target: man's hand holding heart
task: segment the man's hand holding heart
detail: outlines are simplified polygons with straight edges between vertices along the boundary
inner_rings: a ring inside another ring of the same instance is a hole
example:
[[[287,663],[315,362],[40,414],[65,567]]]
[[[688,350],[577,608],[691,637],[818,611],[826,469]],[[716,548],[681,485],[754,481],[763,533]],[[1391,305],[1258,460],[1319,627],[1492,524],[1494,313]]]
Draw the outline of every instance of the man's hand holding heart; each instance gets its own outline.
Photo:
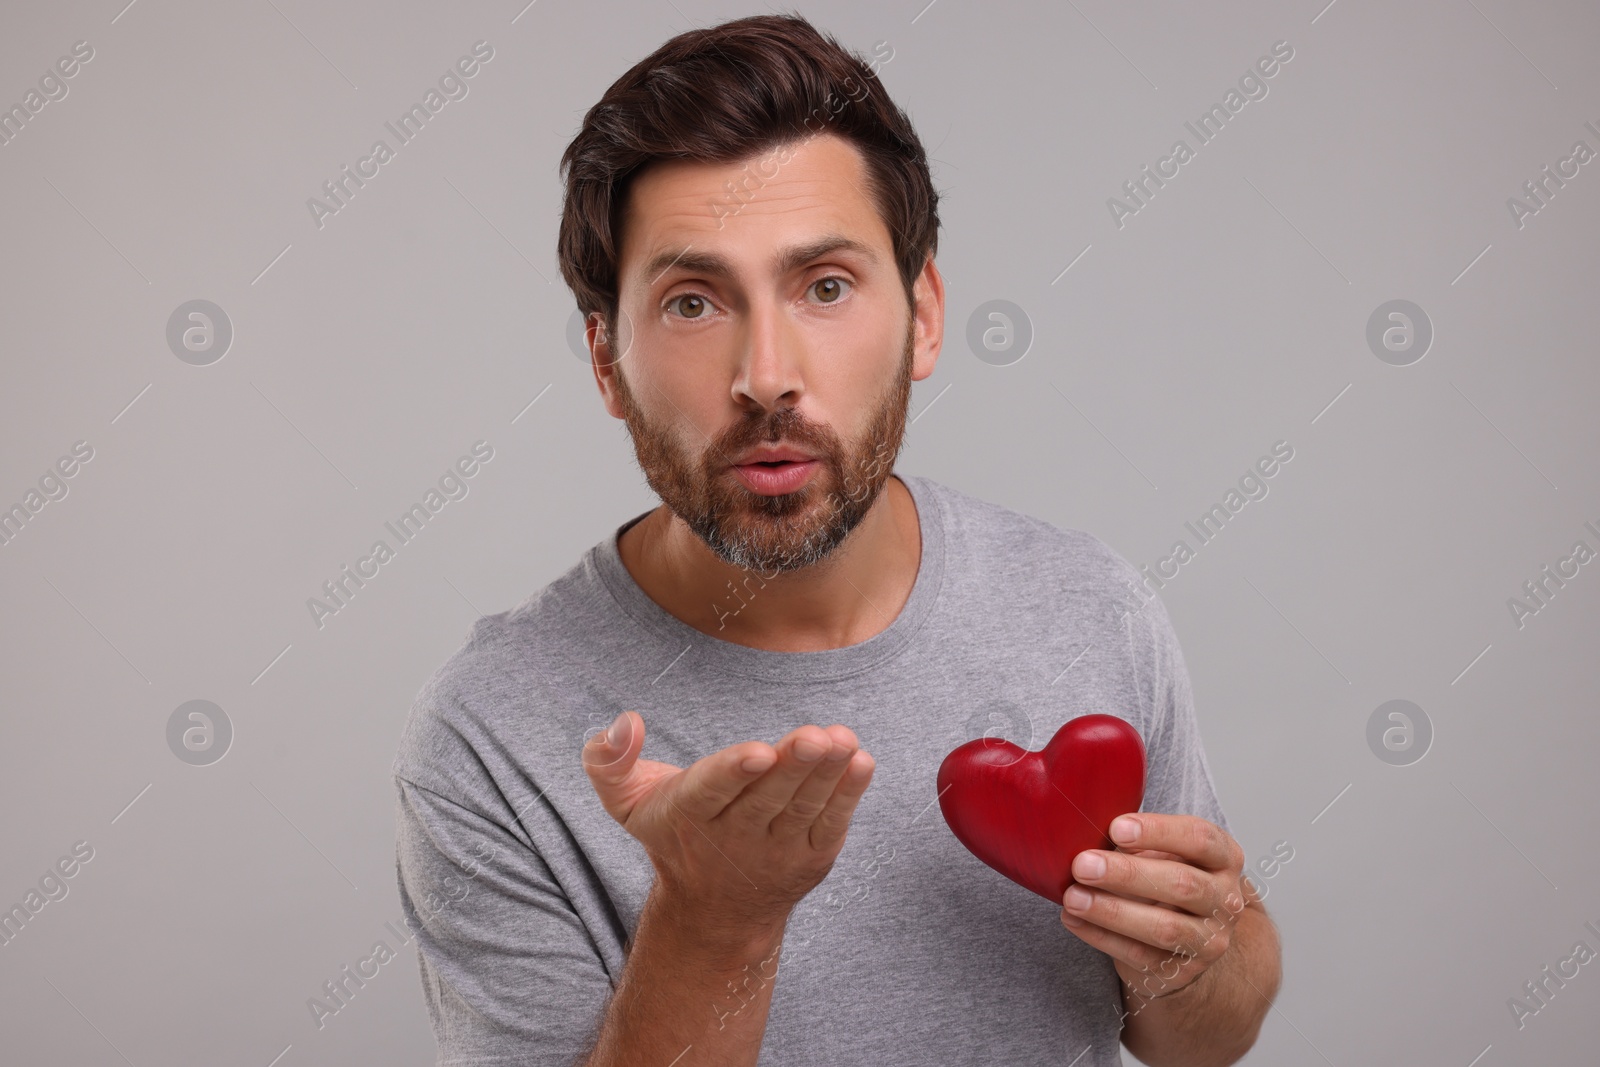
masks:
[[[1119,851],[1091,849],[1076,854],[1071,870],[1075,882],[1064,895],[1062,923],[1089,944],[1113,957],[1115,968],[1124,981],[1146,1001],[1188,989],[1228,951],[1235,923],[1246,905],[1241,880],[1245,854],[1236,840],[1218,825],[1197,816],[1138,812],[1118,816],[1109,827]]]

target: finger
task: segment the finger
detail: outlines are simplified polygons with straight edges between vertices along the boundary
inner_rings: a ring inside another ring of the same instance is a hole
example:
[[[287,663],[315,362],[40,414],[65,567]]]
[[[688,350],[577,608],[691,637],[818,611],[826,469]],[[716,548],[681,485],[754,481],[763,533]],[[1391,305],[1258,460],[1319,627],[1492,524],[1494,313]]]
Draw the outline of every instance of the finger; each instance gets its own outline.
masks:
[[[1183,857],[1174,853],[1164,852],[1159,850],[1147,849],[1143,850],[1137,849],[1122,849],[1128,854],[1138,856],[1145,856],[1156,859],[1162,859],[1183,861]]]
[[[1148,968],[1152,974],[1157,974],[1170,980],[1175,976],[1174,971],[1190,958],[1181,953],[1162,950],[1121,933],[1116,932],[1063,910],[1063,925],[1086,941],[1110,955],[1136,969]]]
[[[765,831],[775,817],[787,807],[801,783],[811,774],[832,745],[832,738],[819,727],[809,724],[798,728],[780,740],[775,747],[777,762],[758,778],[744,787],[740,795],[729,804],[718,818],[725,818],[750,828]]]
[[[682,814],[698,822],[710,822],[720,817],[751,783],[760,779],[772,769],[778,758],[772,746],[760,741],[751,741],[734,745],[702,758],[687,769],[682,780],[673,790],[670,798]]]
[[[1209,961],[1219,955],[1227,946],[1230,926],[1225,913],[1222,918],[1209,917],[1204,921],[1197,917],[1162,906],[1135,902],[1106,891],[1075,885],[1066,892],[1063,904],[1066,914],[1129,937],[1163,952],[1198,955]],[[1089,894],[1088,906],[1079,906],[1078,894]]]
[[[1074,926],[1063,921],[1063,925],[1087,943],[1140,972],[1131,984],[1136,992],[1149,999],[1173,991],[1192,980],[1191,973],[1200,964],[1184,954],[1162,951],[1127,936],[1086,921]]]
[[[844,773],[827,804],[811,826],[808,838],[812,848],[821,851],[837,850],[846,835],[854,810],[871,780],[875,766],[875,760],[863,750],[858,750],[849,762]]]
[[[1119,816],[1113,823],[1113,839],[1119,844],[1127,847],[1158,850],[1178,855],[1192,863],[1213,871],[1242,868],[1244,863],[1243,851],[1236,840],[1218,825],[1200,817],[1191,815],[1140,812]],[[1117,832],[1124,821],[1132,824],[1136,834],[1125,841]]]
[[[1172,905],[1184,911],[1198,915],[1208,914],[1222,902],[1216,875],[1186,862],[1091,849],[1079,853],[1072,862],[1072,877],[1081,884]]]
[[[826,731],[832,739],[831,748],[796,790],[787,807],[774,818],[768,829],[773,836],[783,839],[790,839],[808,831],[812,824],[824,809],[859,746],[855,733],[842,725],[836,724]]]

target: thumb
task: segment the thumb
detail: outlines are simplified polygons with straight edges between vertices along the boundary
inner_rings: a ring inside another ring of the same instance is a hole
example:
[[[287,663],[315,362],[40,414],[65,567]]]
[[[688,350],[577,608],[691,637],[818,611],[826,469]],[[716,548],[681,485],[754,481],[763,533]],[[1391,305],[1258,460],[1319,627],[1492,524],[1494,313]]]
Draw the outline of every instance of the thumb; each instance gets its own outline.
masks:
[[[629,799],[629,780],[634,776],[644,736],[643,717],[625,709],[607,729],[598,733],[583,746],[582,755],[584,769],[603,804],[613,816],[624,822],[632,804]]]
[[[641,749],[644,731],[642,717],[630,711],[624,711],[604,730],[596,733],[584,746],[582,756],[585,769],[597,784],[619,782],[627,777]]]

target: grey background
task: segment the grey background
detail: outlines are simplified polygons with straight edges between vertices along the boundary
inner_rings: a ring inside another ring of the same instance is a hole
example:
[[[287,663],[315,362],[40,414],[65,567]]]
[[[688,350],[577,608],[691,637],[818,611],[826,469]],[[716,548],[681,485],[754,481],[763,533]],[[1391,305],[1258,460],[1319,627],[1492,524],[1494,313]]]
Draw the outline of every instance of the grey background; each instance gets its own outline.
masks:
[[[1519,629],[1506,602],[1600,521],[1593,319],[1600,162],[1589,164],[1519,230],[1505,202],[1600,122],[1599,11],[1579,2],[1018,4],[803,4],[800,9],[855,49],[894,48],[879,77],[919,125],[945,196],[939,262],[949,285],[946,346],[933,377],[916,384],[903,469],[1105,539],[1137,565],[1153,563],[1279,439],[1295,457],[1162,591],[1183,642],[1218,792],[1249,857],[1288,841],[1295,857],[1265,884],[1285,944],[1285,984],[1249,1063],[1573,1063],[1594,1058],[1600,979],[1588,965],[1519,1031],[1506,1002],[1600,924],[1594,788],[1600,564],[1589,564]],[[8,1062],[85,1064],[430,1064],[434,1052],[410,946],[319,1031],[305,1003],[396,920],[389,764],[412,695],[481,614],[509,609],[654,499],[563,334],[573,304],[554,267],[558,154],[604,86],[672,33],[761,9],[684,1],[421,4],[112,2],[6,6],[0,40],[0,101],[9,107],[79,39],[96,54],[1,153],[0,503],[9,508],[79,439],[95,456],[0,554],[5,706],[0,751],[0,904],[10,907],[80,839],[96,854],[0,954],[0,1005]],[[495,49],[469,86],[320,230],[305,204],[480,39]],[[305,605],[481,438],[495,455],[426,529],[320,629]],[[1295,57],[1120,230],[1106,204],[1280,39]],[[1395,298],[1418,303],[1435,329],[1426,358],[1398,368],[1367,348],[1368,315]],[[168,316],[195,298],[224,308],[235,334],[224,359],[195,367],[167,348]],[[992,298],[1024,308],[1034,333],[1026,358],[998,367],[967,348],[968,316]],[[167,748],[168,717],[188,700],[215,701],[234,728],[226,758],[196,767]],[[1396,698],[1423,708],[1434,734],[1425,759],[1395,767],[1368,749],[1368,717]]]

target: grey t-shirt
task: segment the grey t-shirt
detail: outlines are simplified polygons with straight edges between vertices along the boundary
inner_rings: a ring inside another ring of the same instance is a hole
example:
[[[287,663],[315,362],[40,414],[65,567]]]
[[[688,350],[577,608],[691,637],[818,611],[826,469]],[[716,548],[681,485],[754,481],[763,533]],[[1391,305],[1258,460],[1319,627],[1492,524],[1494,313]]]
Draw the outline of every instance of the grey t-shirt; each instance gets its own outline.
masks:
[[[1164,606],[1135,592],[1138,571],[1098,538],[1002,508],[922,476],[901,475],[916,504],[922,535],[921,565],[907,604],[885,630],[849,648],[793,653],[754,649],[704,634],[669,614],[642,591],[621,562],[615,539],[643,513],[591,548],[573,568],[510,611],[478,619],[465,642],[419,690],[396,758],[398,882],[404,913],[413,929],[441,1065],[568,1066],[590,1046],[654,876],[646,851],[602,808],[580,763],[583,742],[628,708],[647,722],[643,756],[684,767],[726,746],[756,738],[772,743],[803,723],[849,725],[877,764],[833,870],[792,912],[777,970],[760,1065],[1058,1064],[1091,1067],[1120,1064],[1121,989],[1110,959],[1061,925],[1059,907],[988,868],[953,837],[936,804],[935,774],[946,753],[985,734],[1039,750],[1068,718],[1095,712],[1121,716],[1139,730],[1148,751],[1144,811],[1197,814],[1227,828],[1203,751],[1184,660]],[[743,985],[704,1009],[709,1022],[730,1018],[774,970],[754,960]],[[752,576],[719,610],[762,611],[760,579]],[[683,1050],[663,1050],[662,1067]]]

